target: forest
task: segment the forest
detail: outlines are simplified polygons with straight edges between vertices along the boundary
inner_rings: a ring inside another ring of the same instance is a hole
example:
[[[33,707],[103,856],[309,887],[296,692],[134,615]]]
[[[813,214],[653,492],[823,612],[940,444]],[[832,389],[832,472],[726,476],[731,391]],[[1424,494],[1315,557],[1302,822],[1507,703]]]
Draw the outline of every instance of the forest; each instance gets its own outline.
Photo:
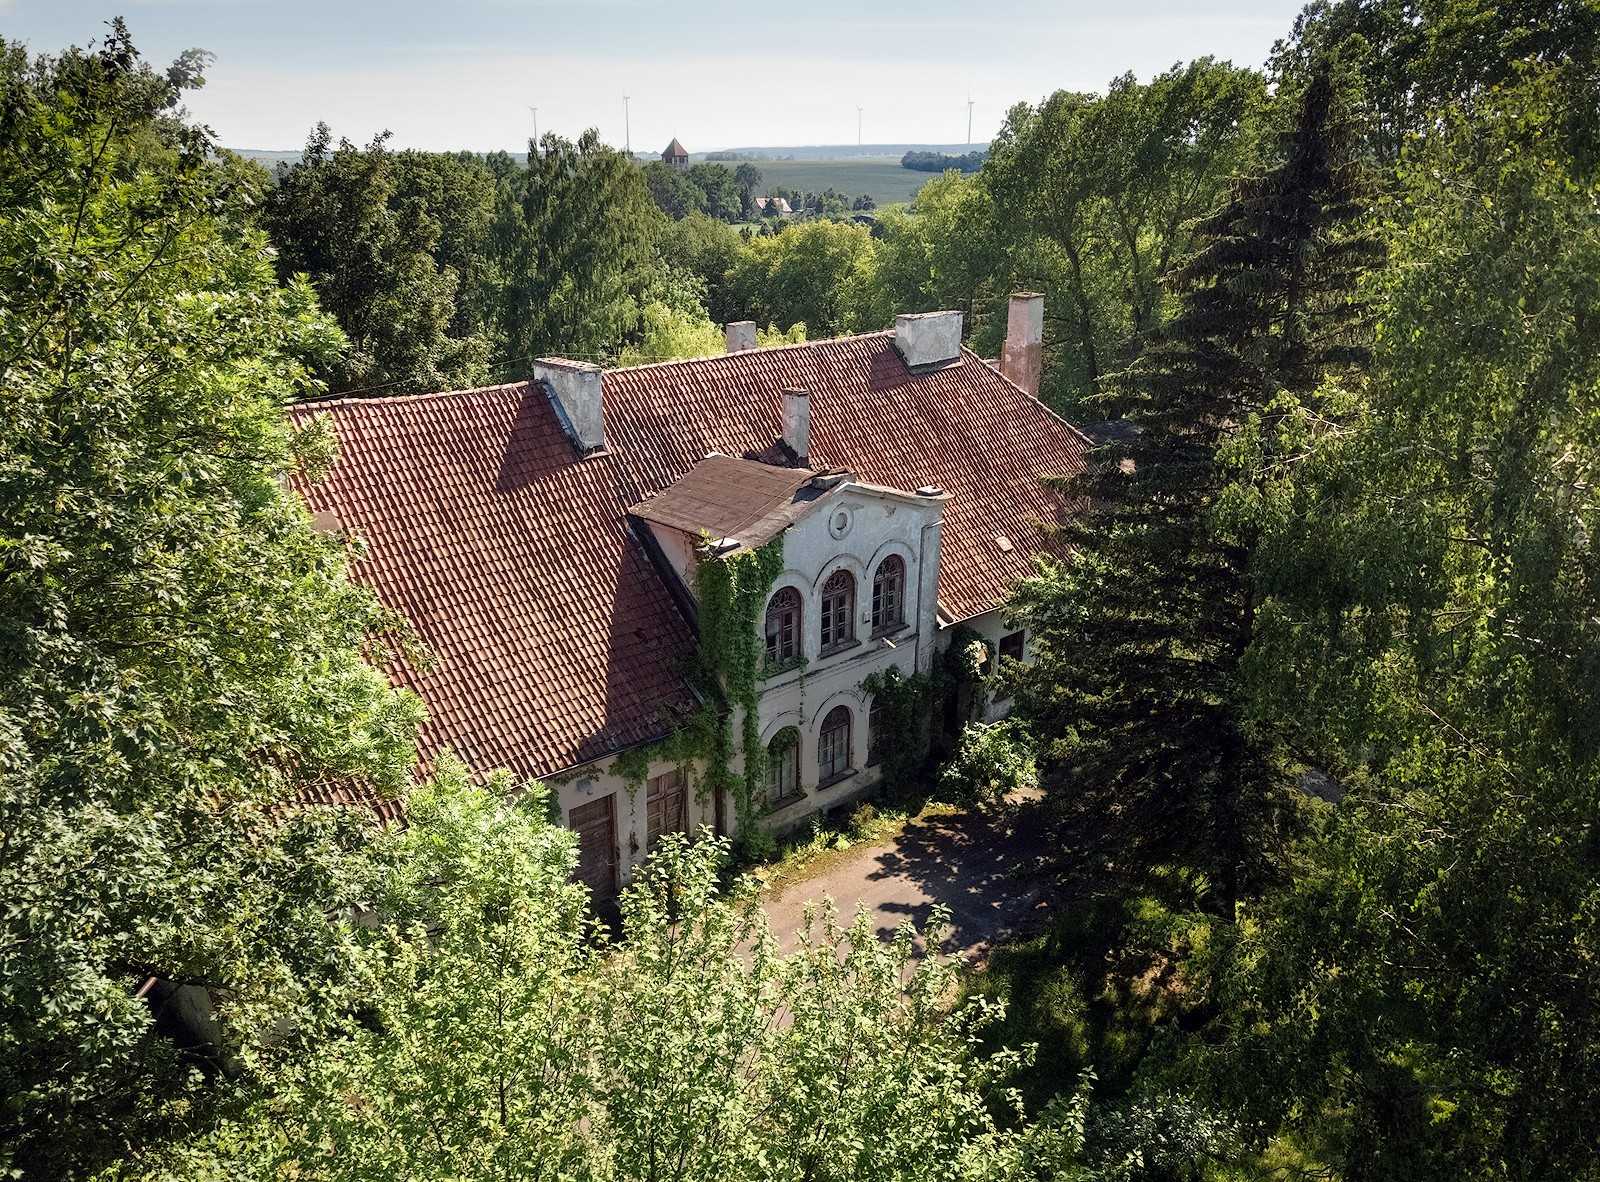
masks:
[[[153,66],[121,21],[83,48],[0,46],[0,1171],[21,1179],[608,1179],[1199,1182],[1600,1179],[1600,417],[1600,5],[1593,0],[1312,0],[1258,69],[1201,56],[1158,75],[1017,103],[976,171],[947,170],[866,226],[838,209],[744,233],[726,220],[761,188],[750,163],[692,182],[701,203],[666,209],[659,176],[590,134],[542,137],[526,160],[356,146],[317,126],[300,163],[273,174],[228,153],[183,108],[211,64],[200,50]],[[415,644],[404,621],[349,576],[357,552],[315,526],[289,481],[332,462],[326,430],[291,427],[283,408],[310,397],[402,394],[521,379],[540,354],[626,363],[720,351],[722,321],[757,320],[766,344],[887,327],[899,311],[962,309],[972,349],[994,356],[1015,287],[1046,293],[1045,402],[1071,420],[1126,424],[1062,490],[1082,508],[1009,603],[1038,658],[1003,670],[1016,706],[1003,753],[1036,766],[1049,820],[1052,926],[975,971],[850,919],[817,914],[794,956],[780,956],[757,897],[728,873],[726,840],[673,838],[623,897],[620,926],[596,925],[544,786],[473,778],[449,760],[413,783],[422,704],[376,671],[380,654]],[[404,828],[347,809],[282,807],[314,785],[356,781],[405,806]],[[162,1002],[195,985],[214,1002],[181,1024]]]

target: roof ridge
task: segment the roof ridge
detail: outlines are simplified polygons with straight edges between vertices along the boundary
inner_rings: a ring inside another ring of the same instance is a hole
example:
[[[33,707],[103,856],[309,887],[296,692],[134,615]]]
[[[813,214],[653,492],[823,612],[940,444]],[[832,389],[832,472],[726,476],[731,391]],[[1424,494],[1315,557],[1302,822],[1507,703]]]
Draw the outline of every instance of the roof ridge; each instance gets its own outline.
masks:
[[[492,392],[506,391],[530,385],[533,379],[529,378],[510,382],[497,383],[474,387],[440,391],[423,391],[375,397],[354,396],[335,394],[326,397],[302,399],[289,404],[287,409],[291,412],[304,407],[322,410],[355,404],[368,405],[377,405],[438,399]]]
[[[854,341],[879,336],[893,336],[893,329],[882,329],[871,331],[768,346],[759,346],[754,349],[712,354],[699,357],[668,359],[629,366],[618,366],[605,369],[607,373],[632,372],[722,360],[730,357],[777,353],[836,343]]]

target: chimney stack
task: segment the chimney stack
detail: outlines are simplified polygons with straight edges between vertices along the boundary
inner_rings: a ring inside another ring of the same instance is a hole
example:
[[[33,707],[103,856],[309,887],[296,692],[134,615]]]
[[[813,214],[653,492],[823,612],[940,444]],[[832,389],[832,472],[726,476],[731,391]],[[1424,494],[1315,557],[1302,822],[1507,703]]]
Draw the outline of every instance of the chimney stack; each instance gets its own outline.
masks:
[[[896,315],[893,343],[908,367],[914,370],[952,362],[959,359],[962,328],[962,313],[958,311],[937,311],[924,313]]]
[[[1016,292],[1009,298],[1007,332],[1001,359],[1001,373],[1015,385],[1034,396],[1038,396],[1042,367],[1043,314],[1043,294],[1035,292]]]
[[[789,448],[795,452],[802,464],[806,464],[809,458],[809,431],[810,425],[809,390],[797,387],[783,389],[782,398],[782,438]]]
[[[604,373],[598,365],[547,356],[536,360],[533,367],[533,378],[545,388],[555,407],[564,429],[581,455],[604,449],[605,445],[602,390]]]
[[[731,353],[757,349],[757,329],[754,321],[739,321],[726,324],[725,331],[726,352]]]

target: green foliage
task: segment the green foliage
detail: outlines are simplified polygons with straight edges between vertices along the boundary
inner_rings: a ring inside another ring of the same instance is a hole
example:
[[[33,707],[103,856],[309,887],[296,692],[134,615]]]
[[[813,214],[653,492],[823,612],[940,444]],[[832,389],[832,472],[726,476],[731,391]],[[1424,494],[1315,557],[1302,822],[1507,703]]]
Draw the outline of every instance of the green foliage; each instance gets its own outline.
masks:
[[[183,92],[199,84],[198,58],[188,55],[163,76],[143,64],[117,21],[101,48],[30,62],[19,45],[0,54],[5,117],[0,126],[0,424],[0,898],[0,1160],[39,1177],[86,1176],[111,1156],[180,1135],[209,1117],[224,1063],[234,1071],[299,1053],[326,1008],[344,995],[349,934],[324,919],[367,898],[363,853],[372,825],[356,816],[282,812],[283,801],[323,777],[353,778],[398,793],[407,781],[420,709],[362,660],[392,622],[370,594],[347,581],[344,544],[316,530],[286,483],[300,461],[327,454],[325,438],[291,432],[282,408],[316,387],[311,372],[335,356],[343,338],[302,281],[279,287],[264,234],[246,227],[255,181],[176,114]],[[171,1036],[177,985],[215,989],[215,1054],[187,1053]]]
[[[724,352],[724,332],[705,315],[703,308],[687,311],[678,310],[663,302],[655,301],[644,306],[639,342],[624,347],[619,362],[626,366],[674,359],[712,356]]]
[[[943,681],[931,675],[916,673],[908,676],[892,666],[863,680],[862,689],[871,699],[875,730],[872,739],[879,762],[882,782],[889,795],[907,796],[917,788],[927,764],[930,721],[940,700]]]
[[[964,729],[953,756],[941,770],[937,784],[942,797],[954,803],[972,805],[982,809],[994,809],[1002,806],[1010,795],[1037,787],[1038,779],[1034,755],[1035,741],[1023,722],[1010,720],[991,724],[968,724]]]
[[[1280,827],[1290,821],[1288,756],[1271,730],[1249,725],[1240,664],[1256,628],[1252,563],[1268,511],[1296,456],[1265,447],[1246,462],[1237,451],[1237,425],[1279,415],[1283,401],[1331,415],[1319,396],[1323,377],[1360,359],[1362,309],[1352,287],[1375,251],[1359,225],[1359,176],[1351,156],[1348,109],[1326,74],[1292,102],[1279,160],[1269,172],[1237,183],[1232,199],[1198,226],[1198,248],[1178,274],[1182,303],[1171,324],[1143,354],[1119,396],[1139,434],[1072,482],[1070,491],[1092,507],[1064,527],[1072,561],[1040,560],[1039,573],[1020,585],[1010,609],[1035,639],[1039,660],[1020,680],[1018,706],[1045,742],[1043,771],[1091,855],[1137,877],[1148,866],[1175,860],[1215,875],[1224,907],[1273,873]]]
[[[361,150],[345,139],[334,149],[327,124],[316,125],[300,162],[281,169],[263,204],[261,219],[278,250],[279,276],[309,275],[322,305],[344,328],[351,344],[325,375],[337,388],[378,387],[391,394],[466,386],[484,381],[491,343],[489,327],[473,312],[482,295],[472,284],[480,278],[482,241],[491,213],[495,182],[478,162],[388,151],[383,135]]]
[[[766,753],[760,741],[758,699],[765,644],[760,624],[770,590],[783,568],[783,538],[781,534],[760,548],[720,557],[702,553],[696,571],[699,634],[698,657],[701,676],[727,709],[707,751],[707,779],[714,793],[729,792],[734,799],[739,827],[755,823],[756,803],[765,789]],[[736,749],[731,728],[734,711],[740,716],[740,743]],[[736,756],[743,753],[743,776],[736,776],[731,767]]]
[[[640,169],[626,155],[604,145],[591,129],[574,142],[546,133],[525,168],[501,179],[488,248],[491,265],[490,301],[501,326],[501,338],[510,362],[520,365],[539,355],[558,354],[583,358],[613,357],[626,337],[638,329],[643,308],[658,280],[656,244],[664,221],[650,196]]]
[[[513,804],[450,775],[414,797],[411,828],[390,840],[389,868],[373,923],[352,930],[366,1005],[208,1140],[171,1159],[136,1162],[142,1176],[629,1179],[670,1176],[687,1179],[1027,1179],[1069,1166],[1080,1140],[1071,1124],[1000,1129],[996,1114],[1011,1109],[1000,1087],[1022,1058],[1014,1053],[975,1054],[974,1039],[995,1014],[983,1000],[950,1007],[958,966],[917,955],[911,926],[882,942],[865,914],[844,930],[828,915],[813,918],[793,956],[779,957],[756,896],[719,890],[720,844],[668,837],[621,901],[626,938],[615,946],[589,939],[582,888],[572,885],[575,838],[544,821],[537,787]]]
[[[1171,310],[1159,284],[1167,271],[1188,254],[1195,241],[1193,221],[1224,198],[1231,178],[1246,170],[1256,152],[1266,97],[1264,81],[1257,72],[1202,57],[1141,84],[1128,74],[1113,80],[1105,96],[1060,91],[1035,108],[1023,104],[1011,109],[981,176],[993,198],[1015,281],[1045,292],[1064,347],[1048,367],[1044,386],[1055,404],[1071,406],[1102,391],[1105,376],[1124,367],[1149,331],[1164,323]]]
[[[1255,909],[1226,950],[1225,1041],[1204,1076],[1250,1117],[1298,1136],[1347,1177],[1595,1177],[1588,1099],[1600,1087],[1595,946],[1600,938],[1600,730],[1600,501],[1595,494],[1600,434],[1600,193],[1591,152],[1572,143],[1570,100],[1579,83],[1564,71],[1531,71],[1518,83],[1434,113],[1431,132],[1407,146],[1384,220],[1393,263],[1374,283],[1383,309],[1370,400],[1349,430],[1321,441],[1263,556],[1263,625],[1251,658],[1254,706],[1316,755],[1349,793],[1298,850],[1293,883]]]
[[[873,238],[868,228],[850,223],[820,220],[788,224],[776,235],[751,239],[738,256],[729,279],[731,303],[747,318],[761,323],[788,326],[802,321],[811,333],[826,336],[882,325],[863,323],[863,306],[869,290],[874,252]]]
[[[1358,72],[1373,113],[1366,134],[1368,148],[1389,167],[1398,163],[1408,137],[1429,130],[1434,113],[1450,106],[1466,112],[1484,95],[1514,80],[1526,63],[1567,67],[1555,76],[1573,84],[1592,71],[1600,38],[1600,6],[1565,0],[1312,0],[1298,16],[1289,36],[1275,45],[1270,66],[1279,85],[1302,86],[1317,61],[1338,54]],[[1581,101],[1582,83],[1565,98],[1562,114],[1570,150],[1595,145],[1597,128],[1594,104]]]

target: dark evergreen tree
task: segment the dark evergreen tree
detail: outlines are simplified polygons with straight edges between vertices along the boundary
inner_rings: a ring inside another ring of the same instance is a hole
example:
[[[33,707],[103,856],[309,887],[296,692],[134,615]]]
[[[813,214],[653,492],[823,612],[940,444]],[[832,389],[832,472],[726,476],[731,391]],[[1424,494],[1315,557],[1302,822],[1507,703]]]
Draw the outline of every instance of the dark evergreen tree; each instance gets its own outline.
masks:
[[[1291,101],[1275,167],[1235,184],[1230,199],[1198,225],[1197,250],[1170,276],[1180,307],[1107,398],[1130,428],[1123,441],[1097,448],[1090,471],[1066,485],[1088,508],[1064,529],[1074,557],[1048,564],[1018,589],[1012,608],[1040,643],[1041,656],[1020,687],[1020,704],[1043,740],[1047,782],[1063,804],[1068,848],[1096,869],[1132,875],[1170,860],[1208,873],[1227,906],[1271,869],[1275,832],[1285,816],[1291,763],[1273,734],[1248,720],[1240,668],[1254,633],[1256,600],[1251,569],[1269,483],[1284,477],[1272,423],[1289,409],[1317,405],[1324,377],[1361,361],[1362,311],[1356,279],[1377,253],[1363,222],[1351,103],[1324,69]]]

